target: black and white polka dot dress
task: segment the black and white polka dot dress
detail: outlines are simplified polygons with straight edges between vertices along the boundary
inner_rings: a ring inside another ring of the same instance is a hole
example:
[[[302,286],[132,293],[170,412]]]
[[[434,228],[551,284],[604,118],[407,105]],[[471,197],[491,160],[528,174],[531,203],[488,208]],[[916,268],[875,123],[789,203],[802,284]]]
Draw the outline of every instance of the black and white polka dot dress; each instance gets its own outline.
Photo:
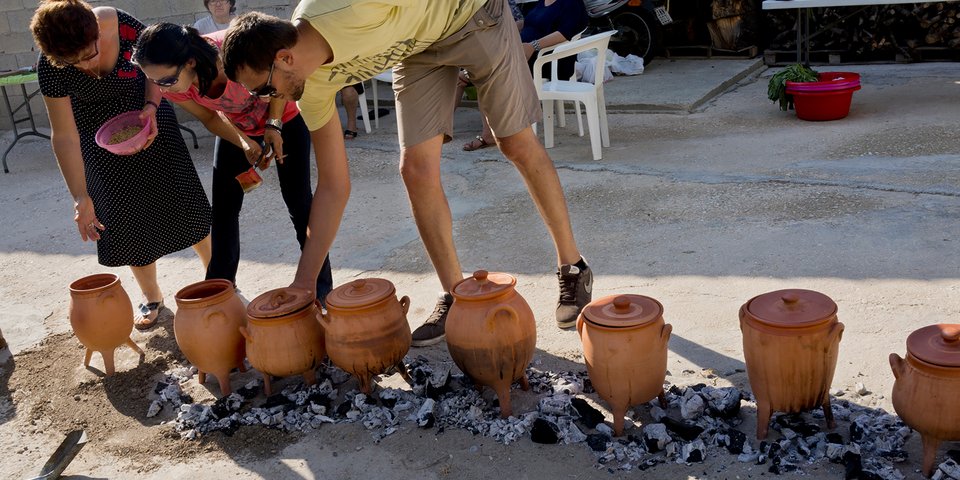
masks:
[[[146,77],[129,60],[132,48],[143,25],[125,12],[118,10],[120,49],[117,64],[111,73],[98,79],[90,76],[71,66],[61,68],[53,67],[42,53],[37,66],[41,93],[48,97],[70,97],[76,125],[79,133],[88,193],[93,202],[97,218],[106,226],[97,244],[99,264],[112,267],[125,265],[140,266],[151,264],[164,255],[190,247],[210,234],[211,208],[179,129],[172,106],[163,100],[157,113],[158,135],[150,147],[134,155],[118,156],[96,145],[95,133],[103,123],[120,113],[143,109]]]

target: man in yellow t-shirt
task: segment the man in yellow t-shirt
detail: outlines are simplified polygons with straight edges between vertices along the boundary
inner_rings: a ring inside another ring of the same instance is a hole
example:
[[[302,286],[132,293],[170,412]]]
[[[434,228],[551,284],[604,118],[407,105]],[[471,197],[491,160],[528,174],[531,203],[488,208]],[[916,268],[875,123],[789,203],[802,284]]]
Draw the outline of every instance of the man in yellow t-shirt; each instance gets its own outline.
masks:
[[[349,196],[350,185],[343,133],[334,103],[337,90],[393,68],[401,151],[400,168],[419,232],[444,290],[431,317],[414,332],[414,346],[430,345],[442,341],[447,311],[453,300],[449,292],[463,276],[452,235],[452,218],[440,179],[441,146],[451,135],[458,69],[464,68],[477,88],[481,113],[487,117],[503,154],[518,168],[556,246],[560,292],[556,318],[559,328],[573,327],[580,310],[591,300],[592,274],[576,245],[563,192],[555,167],[530,127],[542,116],[523,48],[539,49],[537,44],[522,45],[505,0],[301,0],[290,22],[259,13],[242,14],[227,31],[221,52],[227,77],[244,84],[253,94],[297,101],[312,136],[318,170],[318,183],[312,206],[309,233],[292,286],[309,289],[334,239]]]

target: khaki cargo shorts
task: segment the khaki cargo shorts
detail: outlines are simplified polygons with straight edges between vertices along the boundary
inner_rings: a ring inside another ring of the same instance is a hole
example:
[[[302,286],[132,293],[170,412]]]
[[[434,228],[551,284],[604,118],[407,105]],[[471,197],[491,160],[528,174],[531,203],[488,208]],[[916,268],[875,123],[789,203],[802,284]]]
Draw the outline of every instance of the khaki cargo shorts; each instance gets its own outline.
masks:
[[[410,147],[442,134],[446,141],[452,137],[456,87],[459,69],[464,68],[477,89],[480,111],[488,120],[495,136],[503,138],[516,134],[541,119],[542,113],[528,65],[523,53],[518,30],[505,0],[490,0],[463,27],[449,37],[406,59],[394,69],[394,90],[396,94],[400,147]]]

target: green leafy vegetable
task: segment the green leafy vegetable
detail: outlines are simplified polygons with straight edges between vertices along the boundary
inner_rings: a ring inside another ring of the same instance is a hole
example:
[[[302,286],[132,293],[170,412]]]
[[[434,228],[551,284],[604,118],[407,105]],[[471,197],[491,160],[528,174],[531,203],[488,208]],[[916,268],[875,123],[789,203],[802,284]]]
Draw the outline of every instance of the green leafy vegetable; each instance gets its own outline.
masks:
[[[800,64],[795,64],[787,67],[772,76],[768,85],[768,97],[771,101],[779,103],[780,110],[786,111],[793,108],[793,100],[792,96],[786,93],[786,81],[799,82],[813,82],[818,81],[818,73],[810,68]]]

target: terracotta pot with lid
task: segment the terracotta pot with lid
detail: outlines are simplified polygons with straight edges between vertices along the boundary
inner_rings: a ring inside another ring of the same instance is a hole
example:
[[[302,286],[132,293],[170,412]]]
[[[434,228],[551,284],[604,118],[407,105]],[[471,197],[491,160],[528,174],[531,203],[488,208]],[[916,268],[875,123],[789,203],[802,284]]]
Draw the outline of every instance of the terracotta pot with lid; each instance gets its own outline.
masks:
[[[520,381],[524,390],[529,389],[525,369],[532,360],[536,344],[536,325],[533,313],[528,304],[515,289],[516,279],[508,274],[479,270],[469,277],[458,282],[451,291],[455,301],[449,311],[445,327],[446,339],[451,357],[460,369],[478,384],[490,386],[496,391],[503,419],[511,416],[510,387],[514,381]]]
[[[177,343],[184,356],[199,370],[198,381],[202,384],[206,382],[206,373],[212,373],[218,381],[223,396],[231,394],[229,374],[234,367],[244,372],[245,341],[238,328],[247,324],[246,310],[241,300],[237,295],[232,282],[222,279],[211,279],[189,285],[178,291],[175,297],[178,307],[174,320],[174,332]]]
[[[406,317],[410,304],[409,296],[397,299],[395,286],[388,280],[377,278],[357,279],[333,290],[326,298],[327,313],[320,318],[325,329],[327,354],[336,366],[358,377],[361,391],[366,394],[371,394],[371,378],[395,366],[403,377],[409,381],[403,359],[411,346],[412,336]]]
[[[288,287],[269,291],[256,297],[247,307],[248,324],[238,328],[246,339],[247,357],[253,367],[260,371],[264,380],[264,391],[266,395],[272,395],[271,376],[283,377],[301,373],[307,385],[315,384],[315,368],[325,356],[324,333],[319,321],[320,311],[316,297],[307,290]]]
[[[839,345],[844,327],[837,319],[837,306],[830,298],[819,292],[800,289],[787,289],[762,294],[744,303],[739,313],[746,367],[752,390],[757,402],[757,439],[766,438],[770,418],[774,411],[790,413],[822,407],[829,427],[834,429],[835,423],[830,405],[829,390],[834,374],[839,351]]]
[[[960,397],[960,324],[938,324],[920,328],[907,337],[907,354],[905,359],[894,353],[890,353],[889,360],[896,380],[893,387],[892,402],[895,410],[905,423],[920,433],[923,446],[923,474],[929,477],[933,472],[938,445],[942,441],[960,441],[960,409],[957,404]]]
[[[115,370],[114,363],[114,350],[121,345],[126,345],[138,353],[142,361],[145,353],[129,338],[133,328],[133,313],[132,304],[128,295],[123,288],[119,278],[113,274],[95,274],[78,279],[69,285],[70,295],[69,320],[77,338],[86,348],[84,366],[89,367],[93,352],[100,352],[104,363],[105,376],[112,376]]]
[[[658,397],[665,408],[663,385],[666,374],[668,347],[672,326],[665,323],[662,315],[663,307],[657,300],[643,295],[611,295],[594,301],[585,306],[578,318],[577,327],[583,346],[584,357],[591,382],[599,395],[610,405],[613,414],[615,435],[620,436],[623,432],[624,417],[629,407]]]

